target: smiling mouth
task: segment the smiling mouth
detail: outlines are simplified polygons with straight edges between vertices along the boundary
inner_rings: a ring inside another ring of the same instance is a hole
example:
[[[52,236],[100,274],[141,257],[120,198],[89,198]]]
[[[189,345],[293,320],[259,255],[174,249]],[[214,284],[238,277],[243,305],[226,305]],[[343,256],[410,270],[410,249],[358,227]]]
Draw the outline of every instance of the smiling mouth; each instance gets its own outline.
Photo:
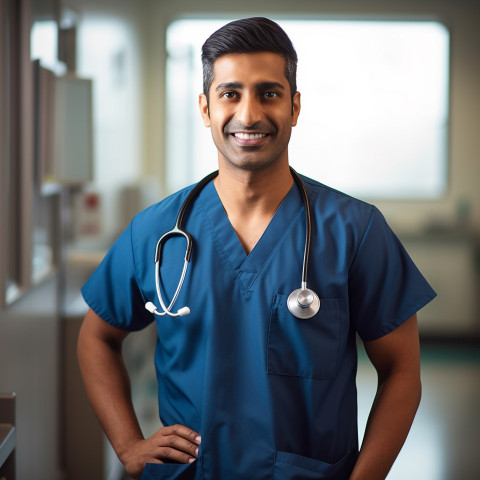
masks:
[[[247,133],[239,132],[237,133],[233,133],[232,135],[237,138],[244,140],[254,140],[264,138],[268,135],[267,134],[261,133]]]

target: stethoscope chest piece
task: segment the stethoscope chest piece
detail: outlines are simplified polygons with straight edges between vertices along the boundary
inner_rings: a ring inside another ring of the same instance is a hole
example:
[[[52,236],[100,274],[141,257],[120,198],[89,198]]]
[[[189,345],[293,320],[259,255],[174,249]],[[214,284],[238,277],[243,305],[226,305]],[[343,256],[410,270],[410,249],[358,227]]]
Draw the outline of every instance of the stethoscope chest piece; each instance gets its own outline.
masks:
[[[287,300],[287,306],[292,315],[300,319],[308,319],[317,314],[320,308],[320,300],[316,293],[307,288],[300,288],[293,291],[289,296]]]

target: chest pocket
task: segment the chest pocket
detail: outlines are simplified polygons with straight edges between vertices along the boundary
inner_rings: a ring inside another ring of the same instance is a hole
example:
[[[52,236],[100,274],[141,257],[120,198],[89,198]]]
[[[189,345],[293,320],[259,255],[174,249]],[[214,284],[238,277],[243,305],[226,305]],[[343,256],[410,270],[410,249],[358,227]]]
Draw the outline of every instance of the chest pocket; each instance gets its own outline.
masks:
[[[346,329],[346,315],[342,309],[342,301],[338,299],[321,299],[320,311],[313,317],[309,319],[298,319],[291,314],[287,307],[287,295],[279,295],[274,296],[269,331],[267,369],[269,374],[293,376],[316,379],[330,379],[335,377],[339,360],[342,340],[342,334]]]

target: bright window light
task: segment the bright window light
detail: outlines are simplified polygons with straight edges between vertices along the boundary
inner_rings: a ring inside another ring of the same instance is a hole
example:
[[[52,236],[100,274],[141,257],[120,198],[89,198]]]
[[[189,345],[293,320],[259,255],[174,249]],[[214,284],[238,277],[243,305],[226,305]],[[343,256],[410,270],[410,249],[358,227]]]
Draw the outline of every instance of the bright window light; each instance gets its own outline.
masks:
[[[449,33],[441,23],[420,21],[336,21],[326,20],[286,21],[278,20],[292,40],[299,56],[297,84],[301,93],[302,107],[298,124],[293,131],[289,152],[290,164],[301,173],[357,197],[373,199],[435,199],[444,194],[447,186],[449,55]],[[168,149],[167,154],[169,189],[173,191],[197,180],[217,167],[217,155],[209,130],[203,127],[197,101],[202,85],[200,50],[205,39],[228,20],[180,20],[171,24],[167,32],[168,63],[167,68]]]

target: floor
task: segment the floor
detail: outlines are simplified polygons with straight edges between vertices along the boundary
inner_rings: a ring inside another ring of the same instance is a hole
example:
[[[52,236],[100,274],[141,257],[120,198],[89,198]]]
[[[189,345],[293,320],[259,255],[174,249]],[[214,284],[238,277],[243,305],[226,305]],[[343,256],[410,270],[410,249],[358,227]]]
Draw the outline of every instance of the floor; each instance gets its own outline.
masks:
[[[422,346],[422,382],[423,390],[422,401],[408,438],[388,477],[388,480],[479,480],[480,472],[480,350],[440,346]],[[363,432],[376,384],[375,373],[365,357],[361,356],[358,373],[359,417],[359,430]]]

